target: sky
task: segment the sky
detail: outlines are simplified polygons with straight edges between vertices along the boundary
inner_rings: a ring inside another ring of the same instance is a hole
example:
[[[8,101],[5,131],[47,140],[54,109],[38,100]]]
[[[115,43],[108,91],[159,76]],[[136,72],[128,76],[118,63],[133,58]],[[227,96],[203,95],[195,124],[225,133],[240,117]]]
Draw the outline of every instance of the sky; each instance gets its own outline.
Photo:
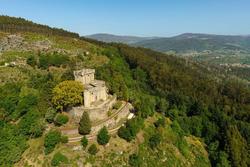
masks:
[[[64,29],[84,35],[99,33],[107,33],[119,35],[150,36],[172,36],[184,33],[204,33],[213,34],[236,35],[250,35],[250,0],[0,0],[0,15],[6,15],[25,18],[34,22]]]

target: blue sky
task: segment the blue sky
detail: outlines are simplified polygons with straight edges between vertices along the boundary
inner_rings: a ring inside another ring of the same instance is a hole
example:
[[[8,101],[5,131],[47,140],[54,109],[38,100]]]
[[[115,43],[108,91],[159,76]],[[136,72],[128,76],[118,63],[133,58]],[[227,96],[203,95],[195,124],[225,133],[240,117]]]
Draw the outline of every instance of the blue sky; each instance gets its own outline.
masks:
[[[45,24],[55,27],[63,28],[84,35],[98,33],[110,33],[120,35],[155,36],[171,36],[187,32],[200,33],[241,35],[246,34],[250,34],[250,0],[0,0],[0,14],[14,16],[23,17],[38,23]]]

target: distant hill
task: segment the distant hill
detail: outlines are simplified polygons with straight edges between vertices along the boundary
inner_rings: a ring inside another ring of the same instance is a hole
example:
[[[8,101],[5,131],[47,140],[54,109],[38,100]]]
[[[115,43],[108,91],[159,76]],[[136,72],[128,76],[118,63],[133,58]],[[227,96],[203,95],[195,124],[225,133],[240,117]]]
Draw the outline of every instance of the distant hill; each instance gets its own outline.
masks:
[[[250,37],[248,36],[234,36],[220,35],[198,34],[187,33],[181,35],[168,38],[161,38],[146,40],[140,41],[135,44],[135,45],[152,49],[163,52],[172,51],[174,51],[178,53],[184,53],[190,51],[195,51],[200,52],[206,50],[245,50],[249,51],[250,49]]]
[[[108,34],[102,33],[98,33],[100,34],[96,34],[85,36],[88,38],[94,39],[99,41],[111,43],[112,42],[119,43],[132,44],[147,40],[156,39],[153,37],[145,37],[129,36],[123,36]]]

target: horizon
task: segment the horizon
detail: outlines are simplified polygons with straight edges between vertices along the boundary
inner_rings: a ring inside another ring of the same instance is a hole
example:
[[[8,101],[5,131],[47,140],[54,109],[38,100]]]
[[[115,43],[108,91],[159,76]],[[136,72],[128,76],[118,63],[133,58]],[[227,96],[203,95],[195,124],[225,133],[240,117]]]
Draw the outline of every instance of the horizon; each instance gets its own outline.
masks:
[[[65,0],[55,0],[52,5],[48,0],[34,2],[30,0],[22,2],[15,0],[10,1],[6,0],[0,0],[1,4],[0,10],[0,14],[15,17],[21,17],[27,20],[52,27],[60,28],[77,33],[82,36],[97,34],[109,34],[119,36],[155,37],[172,37],[188,33],[218,35],[229,35],[246,36],[250,35],[250,23],[245,21],[250,17],[250,13],[247,6],[250,6],[250,3],[245,0],[240,0],[236,2],[222,0],[218,2],[214,0],[209,1],[203,0],[200,2],[187,2],[180,0],[174,2],[158,0],[153,2],[147,1],[143,3],[140,1],[134,2],[131,0],[124,2],[119,2],[112,0],[108,0],[103,4],[97,0],[91,0],[68,2]]]

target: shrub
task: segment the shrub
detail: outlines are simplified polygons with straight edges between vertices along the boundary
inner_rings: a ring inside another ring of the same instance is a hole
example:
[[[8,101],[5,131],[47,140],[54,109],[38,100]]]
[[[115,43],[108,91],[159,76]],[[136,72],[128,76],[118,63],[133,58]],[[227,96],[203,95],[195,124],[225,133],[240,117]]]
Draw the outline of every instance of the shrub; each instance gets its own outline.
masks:
[[[52,166],[58,166],[63,163],[64,164],[68,163],[68,158],[59,152],[57,152],[53,157],[51,163]]]
[[[114,104],[113,109],[117,109],[116,110],[120,108],[122,104],[122,102],[120,101],[118,101]]]
[[[60,143],[61,139],[61,132],[59,131],[54,130],[50,130],[45,136],[44,147],[45,145],[45,154],[48,154],[52,152],[57,144]]]
[[[67,123],[69,119],[67,115],[61,114],[57,114],[56,118],[55,119],[55,124],[58,126],[60,126]]]
[[[87,147],[88,143],[88,140],[85,135],[81,140],[81,143],[84,149]]]
[[[160,126],[164,127],[166,123],[166,122],[165,118],[160,118],[154,123],[155,127],[160,127]]]
[[[136,135],[139,131],[143,125],[143,119],[139,118],[134,118],[130,120],[129,119],[126,123],[126,126],[123,126],[119,128],[118,132],[118,136],[126,140],[126,141],[130,141],[134,139]]]
[[[159,133],[156,133],[152,135],[149,139],[149,145],[151,149],[153,149],[157,147],[160,143],[161,141],[161,137]]]
[[[45,115],[45,119],[48,123],[52,123],[53,122],[56,115],[56,110],[52,108],[49,108],[46,113]]]
[[[85,110],[85,113],[84,111],[81,119],[79,123],[79,127],[78,130],[80,134],[85,135],[89,134],[91,131],[91,124],[89,116],[87,112]]]
[[[61,136],[61,142],[64,143],[68,143],[68,136]]]
[[[27,59],[26,62],[27,64],[33,67],[35,67],[37,63],[36,60],[35,56],[34,55],[30,55]]]
[[[102,145],[106,145],[109,141],[110,140],[110,136],[109,136],[107,128],[104,126],[99,132],[97,136],[97,142]]]
[[[139,156],[135,154],[131,154],[129,157],[129,165],[133,167],[137,167],[141,166],[142,163],[140,157]]]
[[[88,148],[88,152],[92,155],[95,155],[98,151],[98,150],[95,144],[93,144]]]

